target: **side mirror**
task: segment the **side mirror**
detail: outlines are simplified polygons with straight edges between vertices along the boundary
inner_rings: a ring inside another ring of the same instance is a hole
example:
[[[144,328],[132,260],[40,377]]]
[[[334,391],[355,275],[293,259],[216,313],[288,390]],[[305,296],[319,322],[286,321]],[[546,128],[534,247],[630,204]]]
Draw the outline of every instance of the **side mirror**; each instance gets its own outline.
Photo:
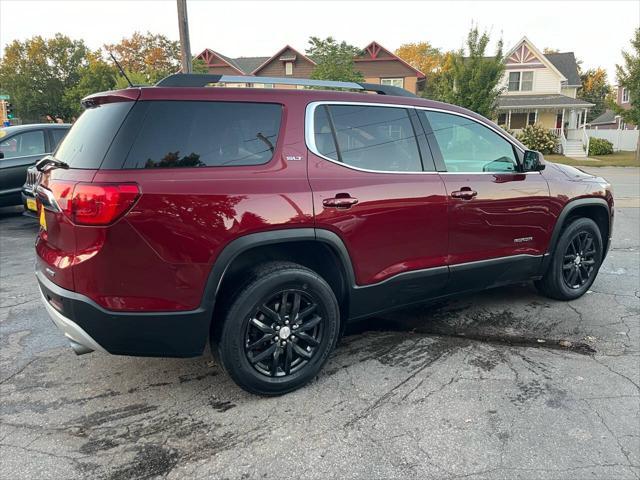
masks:
[[[544,170],[545,166],[543,162],[543,157],[541,153],[537,151],[531,150],[527,150],[524,152],[523,165],[523,171],[526,172],[535,171],[539,171]]]
[[[0,151],[0,159],[3,159],[4,157],[4,152]]]

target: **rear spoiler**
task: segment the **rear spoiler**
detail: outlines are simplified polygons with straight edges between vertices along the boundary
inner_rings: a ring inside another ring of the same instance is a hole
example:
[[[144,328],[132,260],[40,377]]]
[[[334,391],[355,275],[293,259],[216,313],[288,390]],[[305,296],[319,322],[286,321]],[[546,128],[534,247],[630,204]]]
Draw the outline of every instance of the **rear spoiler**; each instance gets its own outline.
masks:
[[[209,74],[184,74],[180,73],[170,75],[159,81],[155,86],[160,87],[204,87],[210,84],[221,83],[250,83],[273,84],[303,86],[307,87],[336,88],[368,92],[374,92],[378,94],[405,97],[417,97],[416,95],[400,87],[367,83],[332,81],[295,78],[271,77],[243,76],[215,75]]]
[[[141,93],[140,88],[134,88],[136,87],[119,90],[103,92],[90,95],[82,99],[81,103],[84,108],[89,108],[100,104],[127,101],[136,101],[139,97]]]

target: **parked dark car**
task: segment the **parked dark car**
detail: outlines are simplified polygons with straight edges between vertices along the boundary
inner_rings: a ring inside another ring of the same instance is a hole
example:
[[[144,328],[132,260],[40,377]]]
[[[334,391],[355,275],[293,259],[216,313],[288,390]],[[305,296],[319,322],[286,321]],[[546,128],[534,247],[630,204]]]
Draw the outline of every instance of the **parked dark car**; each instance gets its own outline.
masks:
[[[603,179],[570,167],[546,162],[538,152],[531,151],[492,122],[463,108],[418,98],[399,88],[379,85],[273,78],[273,83],[309,85],[315,89],[267,89],[203,88],[210,83],[238,80],[214,75],[173,75],[153,86],[94,94],[83,101],[86,109],[47,164],[37,192],[42,226],[36,242],[38,279],[45,307],[78,354],[96,350],[123,355],[191,357],[201,355],[210,339],[213,351],[232,378],[249,392],[271,395],[292,391],[316,377],[349,320],[360,319],[404,306],[533,279],[542,294],[563,301],[582,296],[592,284],[609,247],[613,216],[612,187]],[[379,94],[323,90],[319,87],[344,88]]]
[[[27,207],[26,199],[20,194],[27,175],[27,169],[37,161],[49,153],[54,151],[60,141],[72,126],[68,124],[31,124],[27,125],[13,126],[0,128],[0,206],[18,205],[22,203]],[[35,200],[32,195],[28,206],[35,211]]]

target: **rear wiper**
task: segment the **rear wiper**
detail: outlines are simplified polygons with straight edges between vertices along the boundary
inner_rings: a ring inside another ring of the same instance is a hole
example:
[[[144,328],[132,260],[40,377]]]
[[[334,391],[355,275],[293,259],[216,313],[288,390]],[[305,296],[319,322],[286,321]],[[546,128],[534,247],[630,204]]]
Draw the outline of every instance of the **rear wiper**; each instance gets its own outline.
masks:
[[[69,169],[69,165],[62,161],[56,159],[51,155],[47,155],[41,159],[35,164],[36,168],[39,172],[46,172],[58,168]]]
[[[256,136],[259,140],[263,141],[269,148],[272,154],[273,154],[274,150],[274,146],[272,142],[264,135],[260,132],[258,132]]]

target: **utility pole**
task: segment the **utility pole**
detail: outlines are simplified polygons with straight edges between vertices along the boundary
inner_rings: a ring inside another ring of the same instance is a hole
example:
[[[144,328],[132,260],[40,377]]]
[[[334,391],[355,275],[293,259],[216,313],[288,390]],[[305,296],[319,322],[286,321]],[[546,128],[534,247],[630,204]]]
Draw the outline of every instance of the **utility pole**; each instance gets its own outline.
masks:
[[[177,9],[178,13],[179,29],[181,52],[181,61],[182,73],[192,73],[192,60],[190,46],[188,21],[186,0],[177,0]]]

